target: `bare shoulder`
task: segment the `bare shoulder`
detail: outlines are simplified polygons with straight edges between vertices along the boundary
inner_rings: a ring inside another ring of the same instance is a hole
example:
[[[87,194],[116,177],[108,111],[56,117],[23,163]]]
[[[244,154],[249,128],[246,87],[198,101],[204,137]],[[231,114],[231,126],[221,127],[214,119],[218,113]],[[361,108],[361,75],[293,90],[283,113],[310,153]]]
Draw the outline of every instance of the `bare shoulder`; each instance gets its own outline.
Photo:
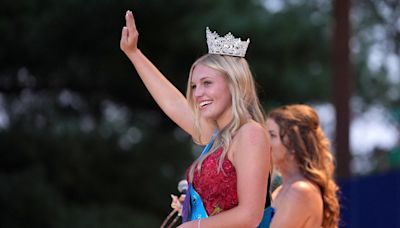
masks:
[[[258,123],[254,121],[249,121],[249,122],[240,127],[235,136],[236,140],[239,141],[243,141],[251,143],[260,142],[267,142],[268,138],[267,135],[267,131],[265,127],[259,123]]]
[[[290,184],[287,189],[282,189],[280,193],[277,197],[279,199],[279,203],[277,198],[275,202],[276,213],[273,220],[272,219],[271,227],[319,227],[322,222],[323,208],[323,204],[321,196],[317,187],[313,184],[307,180],[300,180]]]
[[[322,200],[321,197],[321,193],[318,187],[314,184],[308,181],[304,180],[300,180],[295,182],[291,184],[290,189],[288,193],[288,198],[298,203],[300,203],[306,205],[314,205],[309,203],[311,202],[318,202]]]
[[[269,161],[269,156],[265,156],[267,155],[266,151],[268,151],[268,139],[267,132],[264,126],[254,121],[250,121],[239,128],[234,137],[230,149],[228,153],[229,158],[233,161],[235,165],[248,162],[248,164],[256,162],[261,162],[267,164]],[[264,166],[264,164],[261,165]]]

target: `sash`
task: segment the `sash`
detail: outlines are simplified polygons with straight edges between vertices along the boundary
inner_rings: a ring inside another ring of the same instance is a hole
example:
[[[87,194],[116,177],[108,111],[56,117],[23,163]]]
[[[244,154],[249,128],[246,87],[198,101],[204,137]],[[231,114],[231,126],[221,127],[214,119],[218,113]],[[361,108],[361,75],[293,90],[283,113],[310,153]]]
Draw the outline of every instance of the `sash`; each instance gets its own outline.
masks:
[[[183,204],[182,213],[182,221],[183,223],[188,221],[199,220],[197,219],[207,218],[208,216],[201,198],[200,196],[195,190],[192,184],[193,183],[189,183],[189,188]],[[200,157],[206,155],[210,150],[218,134],[218,130],[215,130],[211,139],[209,143],[206,145],[201,154]]]
[[[190,186],[189,191],[190,197],[191,213],[190,219],[191,221],[200,219],[207,218],[208,216],[204,206],[202,200],[200,196],[194,189],[191,183]]]

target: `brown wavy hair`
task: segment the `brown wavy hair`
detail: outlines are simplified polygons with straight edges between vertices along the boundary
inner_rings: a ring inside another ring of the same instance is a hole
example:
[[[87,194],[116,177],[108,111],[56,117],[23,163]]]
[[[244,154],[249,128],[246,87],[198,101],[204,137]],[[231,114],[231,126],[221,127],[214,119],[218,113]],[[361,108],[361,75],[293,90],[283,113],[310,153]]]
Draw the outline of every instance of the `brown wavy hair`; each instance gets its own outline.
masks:
[[[319,116],[313,108],[307,105],[287,105],[273,110],[269,113],[268,117],[276,122],[280,130],[280,137],[283,144],[289,151],[293,151],[300,170],[306,179],[319,186],[322,195],[323,203],[323,220],[322,227],[329,228],[338,227],[340,211],[338,197],[338,187],[333,178],[335,168],[333,155],[330,150],[330,144],[323,131],[320,126]]]

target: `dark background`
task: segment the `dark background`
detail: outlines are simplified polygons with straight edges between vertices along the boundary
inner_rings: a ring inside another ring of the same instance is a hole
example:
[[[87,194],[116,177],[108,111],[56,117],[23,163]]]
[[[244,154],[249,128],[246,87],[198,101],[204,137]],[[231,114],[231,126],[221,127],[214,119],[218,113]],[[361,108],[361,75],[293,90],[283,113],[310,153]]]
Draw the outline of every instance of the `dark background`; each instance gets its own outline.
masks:
[[[134,0],[128,1],[94,0],[1,0],[0,5],[0,227],[12,228],[23,227],[113,227],[158,227],[170,210],[170,193],[177,193],[176,185],[184,176],[185,170],[197,154],[199,148],[161,112],[139,79],[132,65],[119,48],[119,40],[126,10],[131,9],[134,13],[139,33],[139,47],[180,90],[184,93],[190,66],[195,59],[207,52],[204,27],[208,26],[222,35],[230,31],[244,39],[249,37],[251,41],[246,57],[256,78],[260,98],[265,110],[287,103],[333,104],[332,88],[333,72],[332,59],[333,15],[331,2],[318,0],[263,1],[259,0],[198,0],[188,1]],[[380,67],[370,68],[370,61],[375,45],[383,45],[380,55],[397,57],[397,65],[400,53],[399,2],[394,0],[367,0],[353,2],[351,12],[351,33],[352,97],[362,102],[359,111],[375,105],[384,107],[392,124],[398,128],[400,116],[399,83],[389,77],[390,69],[382,59]],[[388,149],[376,148],[362,156],[368,167],[364,173],[351,172],[354,180],[382,175],[400,167],[400,150],[398,145]],[[344,227],[362,227],[357,218],[344,211]],[[347,196],[350,188],[352,179],[338,177]],[[347,205],[351,205],[358,214],[362,210],[360,201],[342,201]],[[392,201],[391,210],[399,210],[399,201]],[[387,183],[399,191],[399,184],[393,186],[391,177]],[[388,186],[381,184],[380,192]],[[344,169],[342,162],[337,170]]]

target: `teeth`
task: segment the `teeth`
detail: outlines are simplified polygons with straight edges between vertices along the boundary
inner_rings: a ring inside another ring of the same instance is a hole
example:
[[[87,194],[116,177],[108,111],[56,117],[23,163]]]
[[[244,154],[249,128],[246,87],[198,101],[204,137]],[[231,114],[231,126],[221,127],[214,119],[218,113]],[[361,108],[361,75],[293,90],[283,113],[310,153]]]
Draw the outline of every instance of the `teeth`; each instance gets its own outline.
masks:
[[[202,101],[204,102],[200,102],[200,107],[204,107],[204,106],[209,104],[212,102],[210,101]]]

